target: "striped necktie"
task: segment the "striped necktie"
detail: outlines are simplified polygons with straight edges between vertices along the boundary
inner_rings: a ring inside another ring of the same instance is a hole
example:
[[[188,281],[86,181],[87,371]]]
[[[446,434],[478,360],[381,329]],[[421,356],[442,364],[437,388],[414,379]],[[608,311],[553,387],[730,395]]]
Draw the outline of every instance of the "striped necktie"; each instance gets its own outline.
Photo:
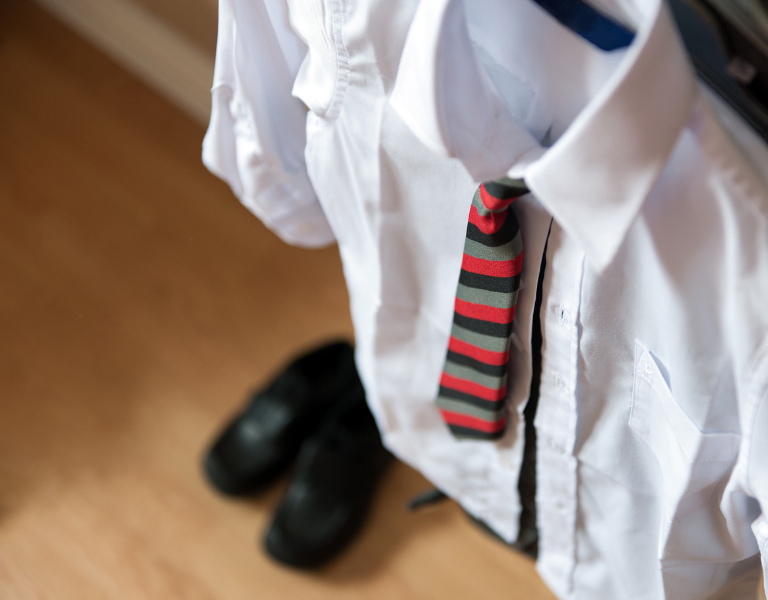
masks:
[[[509,350],[523,258],[521,237],[518,222],[510,206],[516,198],[529,192],[523,181],[502,178],[481,184],[475,194],[470,211],[461,270],[455,301],[453,323],[437,401],[440,413],[454,435],[459,438],[496,439],[503,435],[507,419],[505,405],[507,389]]]

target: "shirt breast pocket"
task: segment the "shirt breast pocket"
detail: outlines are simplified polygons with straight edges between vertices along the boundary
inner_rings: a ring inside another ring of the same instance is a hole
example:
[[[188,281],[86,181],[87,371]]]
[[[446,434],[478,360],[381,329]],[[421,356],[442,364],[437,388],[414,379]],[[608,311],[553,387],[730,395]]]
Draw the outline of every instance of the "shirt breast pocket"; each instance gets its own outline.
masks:
[[[662,497],[663,514],[659,542],[659,558],[663,560],[705,561],[715,559],[709,553],[720,546],[715,539],[718,535],[719,490],[723,481],[729,473],[738,453],[741,437],[730,432],[703,433],[691,419],[675,399],[659,365],[649,350],[636,341],[633,392],[629,426],[651,449],[658,461],[663,478]]]

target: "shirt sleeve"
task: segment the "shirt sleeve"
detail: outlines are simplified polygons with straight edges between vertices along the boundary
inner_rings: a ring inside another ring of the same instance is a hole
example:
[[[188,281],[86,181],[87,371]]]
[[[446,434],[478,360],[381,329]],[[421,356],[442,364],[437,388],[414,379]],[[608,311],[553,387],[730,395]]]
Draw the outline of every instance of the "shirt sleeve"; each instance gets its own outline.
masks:
[[[306,141],[306,106],[291,94],[294,81],[308,48],[290,27],[288,9],[283,0],[219,0],[219,25],[210,122],[203,143],[203,162],[210,171],[225,181],[243,204],[287,243],[309,247],[319,247],[333,243],[334,237],[308,177],[304,153]]]

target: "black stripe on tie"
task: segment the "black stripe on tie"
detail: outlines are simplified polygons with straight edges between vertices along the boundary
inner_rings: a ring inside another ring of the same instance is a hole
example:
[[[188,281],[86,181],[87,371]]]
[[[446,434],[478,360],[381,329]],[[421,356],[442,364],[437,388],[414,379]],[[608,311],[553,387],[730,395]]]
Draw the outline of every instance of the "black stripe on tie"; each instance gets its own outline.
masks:
[[[501,409],[505,402],[505,398],[497,401],[491,401],[463,392],[458,391],[441,385],[439,389],[439,396],[455,399],[480,408],[491,411],[497,411]]]
[[[488,375],[500,377],[507,373],[508,369],[508,364],[496,365],[487,364],[469,356],[449,350],[447,353],[446,361],[449,361],[455,364],[463,365],[472,368],[480,373]]]
[[[504,434],[504,428],[497,432],[485,432],[469,428],[449,424],[449,428],[454,436],[464,438],[469,438],[481,440],[493,440],[501,438]]]
[[[503,183],[496,181],[492,181],[484,182],[483,185],[488,194],[497,199],[503,199],[516,198],[528,193],[530,192],[522,180],[510,180],[510,184]]]
[[[468,330],[487,335],[500,338],[507,338],[511,336],[512,330],[512,323],[506,324],[500,324],[468,317],[454,312],[454,317],[453,322],[458,325]]]
[[[514,275],[510,277],[498,277],[470,272],[463,269],[460,272],[459,282],[467,287],[496,292],[511,294],[518,289],[519,285],[520,274]]]
[[[503,245],[512,240],[517,234],[519,230],[519,225],[517,220],[512,213],[509,213],[503,224],[496,233],[488,234],[482,232],[476,224],[472,223],[468,223],[466,237],[469,239],[490,247],[495,247]]]

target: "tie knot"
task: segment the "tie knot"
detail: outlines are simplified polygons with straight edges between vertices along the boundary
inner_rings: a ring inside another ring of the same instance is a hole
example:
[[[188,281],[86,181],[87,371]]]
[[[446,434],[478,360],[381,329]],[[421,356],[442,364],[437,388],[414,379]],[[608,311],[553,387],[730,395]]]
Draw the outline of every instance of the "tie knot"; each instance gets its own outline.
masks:
[[[514,179],[506,177],[502,177],[494,180],[485,182],[482,184],[490,196],[500,200],[509,199],[514,199],[530,192],[523,179]]]
[[[498,211],[507,208],[516,198],[529,192],[523,181],[510,179],[505,177],[497,180],[482,183],[479,189],[479,195],[483,206],[490,211]]]

